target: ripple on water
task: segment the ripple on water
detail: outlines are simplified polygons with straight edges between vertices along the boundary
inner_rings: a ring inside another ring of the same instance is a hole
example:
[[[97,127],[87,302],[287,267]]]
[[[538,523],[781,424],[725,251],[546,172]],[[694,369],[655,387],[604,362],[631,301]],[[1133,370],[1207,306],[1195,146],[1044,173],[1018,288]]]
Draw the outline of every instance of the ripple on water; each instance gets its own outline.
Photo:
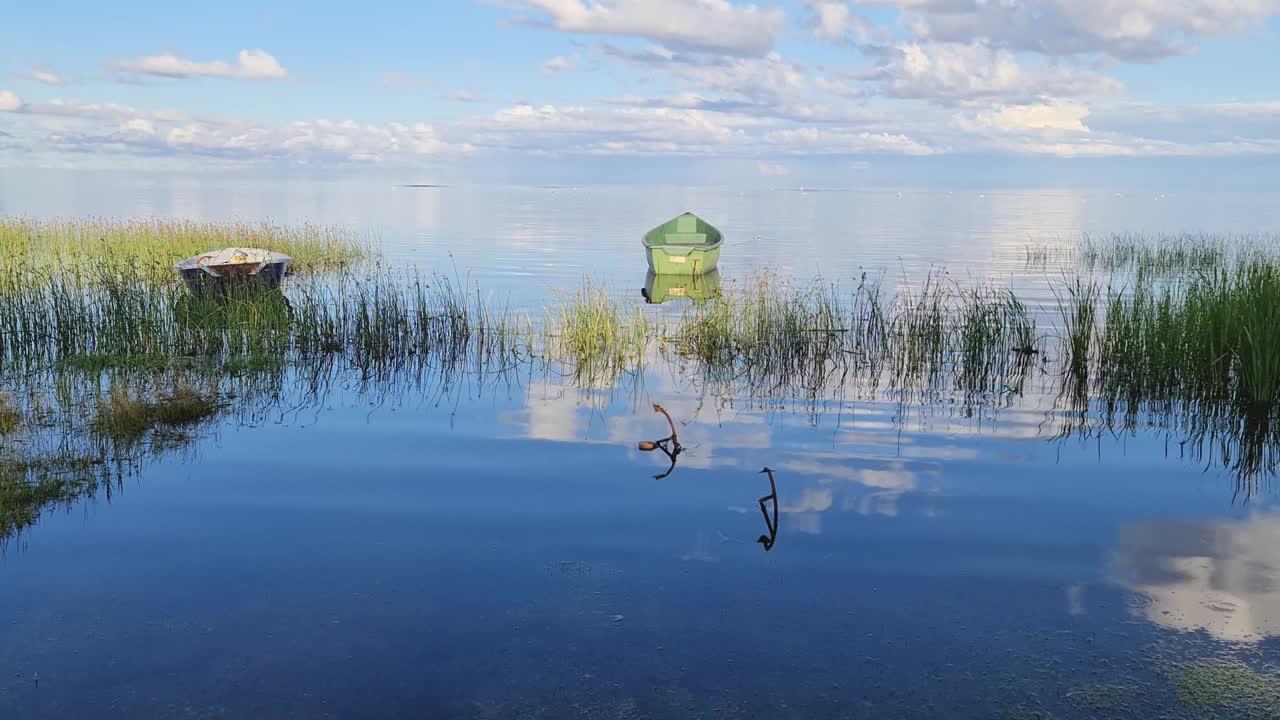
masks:
[[[1155,605],[1156,599],[1154,596],[1144,592],[1134,591],[1127,595],[1125,601],[1126,606],[1133,609],[1145,609]]]

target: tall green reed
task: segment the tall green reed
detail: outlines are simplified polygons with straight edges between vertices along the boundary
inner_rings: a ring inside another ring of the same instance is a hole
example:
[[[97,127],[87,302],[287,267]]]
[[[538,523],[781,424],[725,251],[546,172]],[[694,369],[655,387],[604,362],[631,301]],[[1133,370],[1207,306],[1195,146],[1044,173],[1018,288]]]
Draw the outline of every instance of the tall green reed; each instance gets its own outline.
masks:
[[[305,223],[299,225],[235,222],[202,222],[154,218],[119,220],[102,218],[38,219],[23,217],[0,217],[0,271],[8,271],[19,265],[72,274],[92,270],[129,270],[152,282],[170,282],[174,280],[173,263],[204,252],[230,246],[257,247],[290,255],[293,259],[292,271],[305,274],[350,266],[377,253],[374,243],[343,228]]]

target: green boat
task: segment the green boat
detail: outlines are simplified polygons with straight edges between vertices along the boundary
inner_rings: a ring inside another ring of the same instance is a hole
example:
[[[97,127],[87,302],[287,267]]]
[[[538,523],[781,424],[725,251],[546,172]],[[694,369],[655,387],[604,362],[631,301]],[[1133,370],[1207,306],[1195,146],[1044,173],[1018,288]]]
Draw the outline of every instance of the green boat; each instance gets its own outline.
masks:
[[[705,221],[691,213],[685,213],[645,233],[643,240],[647,253],[650,271],[658,275],[698,275],[712,271],[717,265],[723,240],[721,232]]]
[[[680,299],[688,299],[697,302],[719,295],[720,290],[720,276],[718,270],[713,269],[709,272],[694,276],[658,275],[649,271],[642,294],[648,304],[660,304],[669,300]]]

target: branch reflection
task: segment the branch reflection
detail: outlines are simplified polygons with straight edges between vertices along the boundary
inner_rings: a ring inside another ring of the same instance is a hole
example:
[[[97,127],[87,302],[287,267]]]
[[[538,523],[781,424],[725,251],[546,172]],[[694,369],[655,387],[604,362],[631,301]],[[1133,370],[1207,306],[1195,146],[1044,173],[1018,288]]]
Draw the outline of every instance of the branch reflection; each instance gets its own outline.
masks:
[[[674,471],[678,456],[684,449],[678,439],[675,425],[669,413],[660,405],[654,403],[653,408],[655,412],[662,414],[668,422],[671,432],[669,436],[658,440],[639,442],[640,451],[650,452],[658,449],[665,454],[671,462],[666,471],[654,476],[654,480],[661,480],[666,478]]]
[[[766,552],[770,551],[776,542],[779,524],[779,506],[776,485],[773,470],[765,466],[760,472],[768,475],[771,491],[769,495],[759,498],[758,503],[764,519],[769,534],[760,536],[757,540],[763,547]],[[769,511],[770,503],[772,507],[772,516]]]

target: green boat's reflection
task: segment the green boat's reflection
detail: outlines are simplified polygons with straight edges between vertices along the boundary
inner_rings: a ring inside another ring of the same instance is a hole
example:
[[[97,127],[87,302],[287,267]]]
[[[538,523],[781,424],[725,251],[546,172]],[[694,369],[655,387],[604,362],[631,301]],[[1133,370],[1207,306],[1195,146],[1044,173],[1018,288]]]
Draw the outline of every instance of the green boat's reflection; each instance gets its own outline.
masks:
[[[688,276],[648,273],[642,293],[648,304],[658,304],[674,299],[687,299],[701,301],[720,295],[721,280],[717,269],[695,276]]]

